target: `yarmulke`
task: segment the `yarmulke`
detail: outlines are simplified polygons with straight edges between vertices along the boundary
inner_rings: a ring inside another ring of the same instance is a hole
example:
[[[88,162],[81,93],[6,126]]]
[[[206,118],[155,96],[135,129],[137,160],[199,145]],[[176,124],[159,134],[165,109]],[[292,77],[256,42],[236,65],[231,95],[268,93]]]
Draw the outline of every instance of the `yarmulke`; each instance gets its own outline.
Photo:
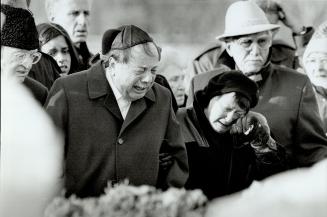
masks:
[[[106,54],[107,53],[111,50],[111,46],[113,42],[116,37],[121,31],[117,29],[110,29],[108,30],[104,33],[104,34],[102,38],[102,54]]]
[[[137,27],[133,25],[126,25],[119,27],[116,29],[110,29],[105,32],[102,39],[102,54],[105,54],[111,50],[122,50],[141,44],[149,42],[153,42],[153,39],[144,31],[138,27]]]
[[[1,45],[28,50],[33,50],[39,48],[38,34],[32,14],[27,10],[21,8],[17,8],[7,5],[1,4],[1,12],[6,15],[6,20],[2,28],[1,33]]]
[[[207,106],[212,98],[216,96],[222,95],[226,93],[235,92],[240,94],[247,98],[250,102],[250,107],[252,108],[257,105],[259,95],[258,91],[258,87],[256,83],[246,76],[240,71],[234,70],[230,71],[226,71],[222,73],[217,75],[209,80],[208,84],[202,91],[201,96],[201,100],[204,106]]]

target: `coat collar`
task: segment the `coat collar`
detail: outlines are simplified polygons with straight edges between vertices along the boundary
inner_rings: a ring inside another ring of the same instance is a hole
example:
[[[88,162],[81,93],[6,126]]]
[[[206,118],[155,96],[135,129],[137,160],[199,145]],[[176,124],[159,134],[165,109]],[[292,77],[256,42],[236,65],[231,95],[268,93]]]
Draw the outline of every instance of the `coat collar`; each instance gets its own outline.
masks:
[[[99,61],[90,68],[87,74],[87,81],[89,96],[90,99],[94,99],[105,95],[108,94],[110,87],[108,82],[105,76],[105,72],[103,67],[102,65],[102,61]]]
[[[105,75],[105,71],[101,60],[94,65],[90,68],[87,74],[87,82],[89,98],[93,100],[102,97],[106,96],[104,102],[104,106],[114,115],[120,120],[123,121],[123,119],[116,99],[107,79]],[[156,100],[155,94],[153,89],[156,87],[152,87],[146,94],[143,98],[139,99],[140,100],[133,101],[127,115],[122,127],[121,132],[141,114],[145,111],[149,104],[155,102]]]

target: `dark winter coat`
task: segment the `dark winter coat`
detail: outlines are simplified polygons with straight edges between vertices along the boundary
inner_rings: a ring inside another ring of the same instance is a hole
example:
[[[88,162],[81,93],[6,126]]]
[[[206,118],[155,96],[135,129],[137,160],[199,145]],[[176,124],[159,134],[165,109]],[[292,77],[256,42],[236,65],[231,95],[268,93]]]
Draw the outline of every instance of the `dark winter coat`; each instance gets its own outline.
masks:
[[[43,85],[39,82],[29,77],[26,77],[24,80],[23,84],[30,90],[34,97],[42,106],[45,104],[48,94],[48,89]]]
[[[173,156],[174,161],[164,182],[169,186],[181,187],[185,184],[188,174],[187,155],[180,128],[171,104],[171,94],[167,89],[155,83],[143,98],[132,102],[125,121],[122,117],[115,97],[105,75],[101,61],[87,70],[58,79],[51,90],[45,107],[47,111],[57,125],[66,133],[65,138],[65,170],[67,195],[76,194],[81,197],[98,196],[103,193],[108,181],[115,183],[128,179],[133,185],[156,185],[159,169],[159,153],[162,148]]]
[[[253,110],[262,114],[266,117],[271,130],[276,139],[276,141],[283,145],[289,155],[291,156],[293,167],[304,166],[309,166],[318,161],[327,157],[327,138],[323,130],[323,125],[319,115],[318,108],[312,85],[308,77],[289,68],[279,66],[268,63],[260,72],[264,80],[258,82],[259,88],[259,101],[257,105]],[[222,72],[218,70],[214,70],[209,72],[200,74],[194,77],[191,83],[188,105],[192,103],[194,92],[203,88],[208,82],[211,77]],[[224,50],[219,52],[222,55],[218,62],[226,65],[232,69],[235,69],[235,63],[231,57]]]
[[[185,186],[188,189],[201,189],[209,199],[233,193],[249,186],[254,179],[259,180],[268,176],[286,169],[288,165],[287,164],[285,151],[281,146],[277,145],[277,150],[272,150],[264,154],[256,154],[251,146],[247,145],[238,144],[236,136],[232,136],[228,133],[223,134],[219,134],[214,131],[205,117],[202,107],[198,105],[198,109],[192,107],[180,109],[176,115],[181,124],[189,161],[189,178]]]

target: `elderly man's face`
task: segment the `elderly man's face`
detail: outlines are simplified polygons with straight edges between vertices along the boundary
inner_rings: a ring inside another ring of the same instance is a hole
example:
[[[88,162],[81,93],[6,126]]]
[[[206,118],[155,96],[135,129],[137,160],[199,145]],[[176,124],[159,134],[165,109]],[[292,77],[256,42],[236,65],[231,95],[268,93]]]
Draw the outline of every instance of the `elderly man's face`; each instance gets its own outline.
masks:
[[[235,93],[236,92],[230,92],[232,93],[227,93],[220,96],[216,96],[211,99],[208,106],[205,110],[205,113],[207,118],[210,123],[211,127],[217,132],[220,133],[224,133],[230,130],[232,126],[237,120],[245,115],[246,115],[246,111],[239,106],[236,100]]]
[[[186,89],[185,86],[185,73],[182,68],[179,67],[174,64],[172,64],[167,67],[164,74],[169,83],[169,84],[176,99],[177,103],[179,106],[184,104],[185,98]]]
[[[14,77],[18,78],[19,81],[23,82],[24,80],[28,74],[33,64],[37,63],[40,59],[41,58],[41,54],[35,50],[30,51],[6,46],[2,46],[1,49],[1,73],[3,73],[7,76],[10,77]]]
[[[229,42],[227,44],[226,50],[229,54],[234,60],[239,70],[240,70],[246,75],[260,71],[263,67],[267,60],[269,53],[269,49],[272,43],[272,36],[271,32],[260,32],[262,33],[257,33],[240,37]]]
[[[60,25],[66,30],[71,38],[74,44],[75,43],[85,42],[87,38],[89,25],[90,8],[88,0],[58,0],[53,9],[54,15],[51,21]]]
[[[308,55],[308,56],[303,62],[305,70],[312,83],[317,86],[321,86],[322,87],[327,88],[327,52],[313,52]]]
[[[137,45],[131,48],[131,56],[128,63],[120,63],[114,60],[113,64],[111,64],[112,69],[111,72],[111,76],[117,88],[124,98],[133,101],[142,98],[149,91],[153,84],[156,74],[157,67],[159,62],[159,57],[157,49],[153,43],[148,43],[149,45],[150,53],[154,54],[153,56],[149,56],[144,50],[142,45]]]

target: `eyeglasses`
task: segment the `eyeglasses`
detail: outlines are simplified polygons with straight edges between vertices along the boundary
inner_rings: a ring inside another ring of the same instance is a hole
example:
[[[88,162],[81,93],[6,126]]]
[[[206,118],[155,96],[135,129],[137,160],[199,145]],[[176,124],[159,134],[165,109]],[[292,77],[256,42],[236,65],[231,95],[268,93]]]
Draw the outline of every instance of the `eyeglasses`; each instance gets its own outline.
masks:
[[[262,37],[254,39],[252,38],[241,37],[241,38],[233,40],[233,42],[237,43],[237,44],[243,48],[248,51],[252,49],[252,45],[256,42],[258,44],[259,48],[264,49],[268,49],[271,45],[271,43],[272,41],[270,37]]]
[[[29,51],[22,53],[24,52],[17,52],[13,54],[17,61],[21,64],[25,63],[25,62],[29,60],[32,61],[28,63],[35,64],[41,59],[42,54],[39,52],[35,50],[31,50],[33,51]]]

